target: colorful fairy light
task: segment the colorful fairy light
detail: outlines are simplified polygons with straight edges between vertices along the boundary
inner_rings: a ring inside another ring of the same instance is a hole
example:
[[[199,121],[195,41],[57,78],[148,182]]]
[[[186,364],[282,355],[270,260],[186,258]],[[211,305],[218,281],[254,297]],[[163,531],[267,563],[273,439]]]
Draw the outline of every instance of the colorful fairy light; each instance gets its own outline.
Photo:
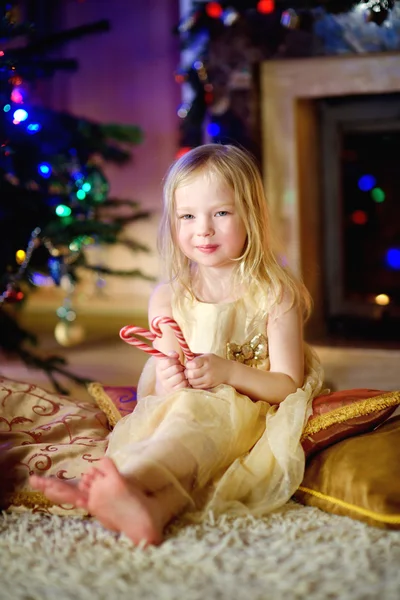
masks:
[[[18,122],[19,123],[25,121],[28,117],[28,112],[24,109],[17,109],[13,114],[14,120]]]
[[[377,203],[381,203],[385,201],[386,196],[384,191],[380,188],[378,187],[374,187],[376,188],[372,189],[371,194],[372,199]]]
[[[358,181],[358,186],[361,191],[367,192],[373,189],[376,184],[376,179],[373,175],[367,174],[362,176],[361,176]]]
[[[179,108],[177,112],[177,116],[180,118],[184,119],[187,115],[190,109],[190,105],[187,103],[183,103]]]
[[[383,293],[376,296],[375,297],[375,303],[379,305],[380,306],[387,306],[390,302],[390,297],[387,295]]]
[[[221,130],[220,126],[219,124],[214,122],[210,122],[207,127],[207,133],[212,137],[218,136]]]
[[[275,1],[273,0],[260,0],[257,4],[257,11],[263,14],[270,14],[274,12],[275,8]]]
[[[398,248],[392,248],[387,251],[386,256],[386,261],[389,267],[393,269],[398,270],[400,269],[400,249]]]
[[[17,104],[22,104],[24,100],[21,92],[18,88],[14,88],[11,93],[11,101]]]
[[[223,13],[223,9],[221,5],[217,2],[210,2],[206,4],[205,10],[208,16],[216,19],[220,18]]]
[[[351,218],[352,222],[357,225],[365,225],[368,220],[368,217],[365,211],[361,210],[357,210],[352,213]]]
[[[21,249],[17,251],[15,256],[17,264],[22,264],[24,261],[26,257],[26,252],[23,250]]]
[[[0,305],[7,301],[16,301],[18,302],[22,300],[24,296],[23,292],[17,289],[18,282],[21,280],[26,270],[31,259],[32,254],[35,248],[40,245],[41,241],[38,239],[41,232],[41,228],[37,227],[32,232],[30,238],[25,254],[25,259],[20,265],[16,274],[11,277],[4,292],[0,296]]]
[[[41,125],[38,123],[32,123],[27,126],[27,130],[29,134],[34,134],[41,130]]]
[[[51,175],[52,169],[50,164],[48,163],[40,163],[38,167],[38,171],[40,175],[44,178],[49,178]]]
[[[181,147],[178,151],[175,156],[176,159],[178,159],[184,155],[192,149],[191,147],[185,146],[186,147]]]
[[[57,206],[55,210],[56,214],[60,217],[66,217],[70,216],[72,211],[71,210],[68,206],[60,204],[60,205]]]
[[[224,24],[224,25],[228,27],[233,25],[238,19],[239,18],[239,14],[234,8],[228,7],[230,8],[225,9],[221,17]]]

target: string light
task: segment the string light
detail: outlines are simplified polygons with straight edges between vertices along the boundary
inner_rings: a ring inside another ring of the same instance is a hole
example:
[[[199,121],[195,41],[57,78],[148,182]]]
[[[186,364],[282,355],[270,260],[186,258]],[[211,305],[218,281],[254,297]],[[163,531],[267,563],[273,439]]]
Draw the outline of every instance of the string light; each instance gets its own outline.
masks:
[[[230,8],[225,9],[222,15],[222,20],[224,24],[224,25],[228,27],[233,25],[238,19],[239,18],[239,14],[234,8],[228,7]]]
[[[52,168],[51,170],[51,165],[48,163],[40,163],[38,167],[38,171],[41,176],[45,178],[49,178],[51,176]]]
[[[17,104],[22,104],[23,102],[23,96],[21,92],[18,88],[14,88],[11,94],[11,101]]]
[[[367,174],[362,176],[361,176],[358,181],[358,186],[361,191],[367,192],[373,189],[376,184],[376,179],[373,175]]]
[[[270,14],[274,12],[275,8],[275,1],[273,0],[260,0],[257,5],[257,11],[264,14]]]
[[[12,296],[19,281],[22,277],[28,266],[31,259],[32,254],[34,250],[40,243],[39,236],[42,230],[38,227],[36,227],[31,234],[29,242],[26,251],[25,259],[21,264],[16,274],[10,278],[5,290],[0,296],[0,305]],[[15,299],[19,302],[24,296],[23,292],[18,291],[15,295]]]
[[[351,216],[351,220],[357,225],[365,225],[368,219],[366,212],[362,210],[357,210],[353,212]]]
[[[386,197],[385,193],[381,188],[377,187],[376,187],[371,191],[371,196],[373,200],[377,203],[383,203]]]
[[[38,123],[32,123],[28,125],[27,128],[28,133],[33,134],[34,134],[41,130],[41,125]]]
[[[211,137],[215,137],[218,136],[221,130],[220,126],[216,123],[214,122],[210,122],[207,127],[207,131],[208,133]]]
[[[24,261],[26,257],[26,252],[23,250],[21,249],[16,252],[16,261],[18,264],[22,264]]]
[[[56,214],[60,217],[66,217],[70,216],[72,211],[71,210],[68,206],[60,204],[60,205],[57,206],[55,210]]]
[[[389,267],[393,269],[398,270],[400,269],[400,249],[398,248],[392,248],[387,251],[386,256],[386,261]]]
[[[390,302],[390,297],[387,295],[382,293],[375,296],[375,303],[379,305],[380,306],[387,306]]]
[[[192,149],[191,147],[185,146],[186,147],[181,147],[176,154],[176,159],[178,159],[184,155]]]
[[[28,117],[28,112],[24,109],[18,109],[14,112],[13,116],[15,121],[19,122],[17,123],[25,121]]]
[[[223,13],[223,9],[221,5],[217,2],[210,2],[206,5],[205,10],[206,12],[209,17],[217,19],[220,18]]]

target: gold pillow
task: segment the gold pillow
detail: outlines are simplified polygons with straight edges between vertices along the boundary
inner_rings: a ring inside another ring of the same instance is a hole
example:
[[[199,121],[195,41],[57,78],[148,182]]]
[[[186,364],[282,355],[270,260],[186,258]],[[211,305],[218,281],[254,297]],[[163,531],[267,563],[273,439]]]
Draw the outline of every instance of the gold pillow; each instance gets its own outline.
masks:
[[[71,480],[77,479],[94,463],[104,456],[107,446],[107,437],[110,429],[105,416],[93,402],[77,402],[58,394],[50,393],[32,384],[17,382],[0,376],[0,473],[1,481],[0,508],[10,510],[19,510],[23,507],[55,514],[83,514],[82,510],[66,506],[55,505],[40,493],[31,489],[28,484],[29,475],[38,474]]]
[[[316,454],[310,458],[306,466],[305,475],[301,485],[293,498],[303,504],[317,507],[327,512],[351,517],[377,527],[392,529],[400,529],[400,416],[390,419],[372,432],[345,439]]]

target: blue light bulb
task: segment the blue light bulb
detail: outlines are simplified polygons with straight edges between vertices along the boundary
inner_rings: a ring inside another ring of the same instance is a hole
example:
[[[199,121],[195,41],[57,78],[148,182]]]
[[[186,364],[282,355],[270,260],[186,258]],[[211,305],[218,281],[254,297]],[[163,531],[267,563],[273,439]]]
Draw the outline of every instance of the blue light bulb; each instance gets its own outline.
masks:
[[[371,190],[375,187],[376,183],[376,179],[373,175],[367,174],[362,176],[361,176],[358,181],[358,186],[361,191],[367,192]]]
[[[398,248],[392,248],[387,251],[386,256],[386,261],[389,267],[393,269],[398,270],[400,269],[400,249]]]
[[[51,170],[52,172],[51,165],[48,163],[40,163],[38,167],[38,171],[41,176],[45,178],[49,178],[51,175]]]
[[[14,119],[19,122],[25,121],[28,117],[28,113],[26,110],[22,109],[17,109],[13,114]]]

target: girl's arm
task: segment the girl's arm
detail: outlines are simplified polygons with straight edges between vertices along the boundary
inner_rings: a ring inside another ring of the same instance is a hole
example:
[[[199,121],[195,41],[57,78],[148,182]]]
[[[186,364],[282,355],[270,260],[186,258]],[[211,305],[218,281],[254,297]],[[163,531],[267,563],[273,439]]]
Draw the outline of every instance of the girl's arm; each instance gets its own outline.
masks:
[[[156,358],[156,383],[155,390],[157,395],[162,395],[178,389],[188,387],[188,383],[184,372],[184,368],[182,362],[183,354],[178,342],[170,327],[165,325],[161,325],[162,337],[153,341],[153,347],[168,355],[168,358]],[[150,326],[153,319],[158,316],[163,316],[172,317],[171,296],[171,291],[170,286],[161,283],[154,291],[150,299],[148,315]]]
[[[207,389],[223,383],[227,384],[256,401],[260,400],[275,404],[280,403],[291,393],[303,385],[304,375],[304,352],[301,314],[298,308],[294,306],[289,308],[290,304],[284,300],[278,305],[270,316],[267,327],[270,362],[270,371],[265,371],[248,366],[238,362],[220,358],[213,354],[203,355],[186,364],[186,375],[190,384],[195,388]]]
[[[295,392],[297,388],[303,386],[304,374],[304,354],[302,317],[298,308],[294,306],[289,309],[283,301],[276,309],[270,318],[267,327],[267,333],[270,362],[270,371],[264,371],[233,361],[229,369],[228,379],[227,383],[239,391],[255,400],[262,400],[272,403],[280,403],[291,393]]]

